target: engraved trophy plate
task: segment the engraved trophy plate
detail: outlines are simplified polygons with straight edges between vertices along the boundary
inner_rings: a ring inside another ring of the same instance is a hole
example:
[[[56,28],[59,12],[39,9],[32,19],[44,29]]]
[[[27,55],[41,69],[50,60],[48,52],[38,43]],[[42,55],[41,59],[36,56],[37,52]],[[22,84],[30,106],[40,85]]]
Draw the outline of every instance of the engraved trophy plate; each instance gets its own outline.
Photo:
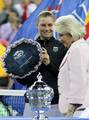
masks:
[[[7,48],[6,53],[3,60],[4,66],[5,69],[7,73],[12,73],[12,75],[14,75],[16,77],[20,78],[24,78],[26,76],[31,74],[31,73],[36,71],[41,64],[40,58],[39,55],[42,49],[41,48],[40,44],[36,41],[31,40],[23,38],[18,41],[12,44]]]

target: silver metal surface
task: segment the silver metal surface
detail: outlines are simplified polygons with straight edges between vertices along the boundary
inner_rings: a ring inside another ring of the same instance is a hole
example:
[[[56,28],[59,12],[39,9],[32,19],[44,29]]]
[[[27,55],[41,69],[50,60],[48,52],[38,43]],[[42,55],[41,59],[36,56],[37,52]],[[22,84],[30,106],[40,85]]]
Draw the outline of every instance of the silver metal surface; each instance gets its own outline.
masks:
[[[45,82],[41,81],[42,77],[41,74],[38,74],[37,79],[38,77],[38,81],[34,82],[34,84],[30,87],[29,88],[26,93],[26,95],[29,101],[30,106],[32,111],[37,113],[37,116],[34,116],[33,120],[47,120],[48,117],[45,116],[45,112],[47,112],[51,106],[51,102],[54,95],[54,92],[52,88],[48,86]]]

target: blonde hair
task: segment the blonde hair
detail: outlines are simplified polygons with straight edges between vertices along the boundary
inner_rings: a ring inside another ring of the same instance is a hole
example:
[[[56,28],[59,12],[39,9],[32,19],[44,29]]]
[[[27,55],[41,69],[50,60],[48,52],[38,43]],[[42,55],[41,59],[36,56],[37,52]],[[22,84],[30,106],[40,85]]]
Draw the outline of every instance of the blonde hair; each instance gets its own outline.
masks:
[[[60,33],[67,33],[71,34],[73,38],[75,41],[79,39],[80,38],[82,38],[85,33],[85,29],[82,25],[74,16],[70,15],[65,15],[67,16],[62,16],[58,18],[55,22],[53,27],[55,31],[59,32]]]

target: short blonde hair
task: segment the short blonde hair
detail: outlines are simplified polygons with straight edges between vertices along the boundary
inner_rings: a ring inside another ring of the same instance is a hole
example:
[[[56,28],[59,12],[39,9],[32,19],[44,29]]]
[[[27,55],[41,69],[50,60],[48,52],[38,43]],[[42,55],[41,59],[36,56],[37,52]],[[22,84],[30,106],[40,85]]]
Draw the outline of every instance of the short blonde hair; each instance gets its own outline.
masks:
[[[85,29],[82,25],[74,16],[70,15],[65,15],[67,16],[62,16],[58,18],[55,22],[53,27],[56,32],[63,33],[67,33],[71,34],[73,38],[75,41],[79,39],[80,38],[82,38],[85,33]]]

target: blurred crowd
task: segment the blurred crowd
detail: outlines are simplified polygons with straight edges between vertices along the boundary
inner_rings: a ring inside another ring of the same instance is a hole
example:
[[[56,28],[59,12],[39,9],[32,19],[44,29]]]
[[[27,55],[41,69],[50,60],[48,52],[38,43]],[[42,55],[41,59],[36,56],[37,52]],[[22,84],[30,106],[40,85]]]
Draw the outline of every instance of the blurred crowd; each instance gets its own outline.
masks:
[[[4,40],[8,41],[9,44],[13,39],[17,32],[19,28],[23,23],[32,13],[37,7],[40,4],[41,0],[18,0],[20,1],[16,0],[0,0],[0,40],[4,39]]]
[[[12,76],[6,74],[6,73],[3,67],[3,64],[2,60],[3,56],[5,53],[7,47],[13,39],[15,36],[18,30],[26,19],[28,18],[37,7],[40,4],[41,0],[0,0],[0,89],[15,89],[20,89],[20,85],[17,81],[13,81],[14,77],[13,79]],[[9,112],[8,114],[8,107],[6,108],[5,106],[12,106],[14,110],[14,107],[16,107],[16,109],[19,113],[19,114],[21,113],[22,114],[25,101],[24,103],[24,97],[15,98],[13,97],[4,97],[0,96],[0,116],[8,116]],[[16,103],[16,99],[18,100],[19,98],[20,106],[18,102],[17,101]],[[14,103],[13,105],[12,100],[12,98]],[[16,87],[15,84],[13,82],[17,83],[16,84]],[[18,84],[19,84],[19,88],[18,88]],[[22,85],[21,88],[22,90]],[[19,105],[19,107],[17,106]]]

